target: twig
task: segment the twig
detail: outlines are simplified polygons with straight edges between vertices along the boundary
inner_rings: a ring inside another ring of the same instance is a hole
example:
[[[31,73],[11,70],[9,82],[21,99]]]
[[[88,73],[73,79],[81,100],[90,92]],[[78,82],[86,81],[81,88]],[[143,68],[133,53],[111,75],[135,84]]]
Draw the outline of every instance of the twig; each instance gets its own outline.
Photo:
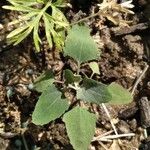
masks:
[[[145,140],[148,136],[147,129],[144,129],[144,134]]]
[[[102,138],[96,141],[106,142],[110,142],[110,143],[114,140]]]
[[[105,150],[109,150],[100,140],[99,143]]]
[[[138,85],[142,79],[142,78],[148,69],[149,67],[147,64],[144,68],[143,72],[141,74],[137,79],[133,86],[131,93],[133,95]]]
[[[102,103],[102,106],[105,112],[109,119],[113,129],[116,135],[118,135],[117,129],[116,128],[112,120],[108,110],[104,103]]]
[[[71,27],[72,26],[76,24],[80,23],[91,18],[98,16],[100,13],[100,11],[98,11],[98,12],[93,14],[89,16],[79,20],[75,22],[71,23]]]
[[[93,138],[92,142],[95,141],[96,141],[101,138],[114,132],[115,131],[111,130],[107,132],[105,132],[105,133]]]
[[[140,31],[148,29],[150,25],[150,22],[145,22],[147,23],[141,23],[131,26],[128,28],[126,26],[122,27],[116,27],[110,28],[110,31],[116,36],[125,35],[126,34],[133,33],[137,31]]]
[[[103,137],[97,140],[101,140],[100,141],[104,139],[115,139],[124,137],[135,136],[135,133],[129,133],[125,134],[121,134],[115,135],[110,135]]]

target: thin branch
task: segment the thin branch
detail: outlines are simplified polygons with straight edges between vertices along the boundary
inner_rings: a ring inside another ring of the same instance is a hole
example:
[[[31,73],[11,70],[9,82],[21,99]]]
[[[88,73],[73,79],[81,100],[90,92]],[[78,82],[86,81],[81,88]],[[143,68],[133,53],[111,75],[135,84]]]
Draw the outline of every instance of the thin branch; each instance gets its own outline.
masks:
[[[115,131],[111,130],[107,132],[105,132],[105,133],[93,138],[92,142],[95,141],[96,141],[101,138],[106,136],[114,132]]]
[[[72,26],[76,24],[80,23],[91,18],[98,16],[100,13],[100,11],[98,11],[98,12],[93,14],[89,16],[79,20],[75,22],[71,23],[71,27]]]
[[[79,75],[80,71],[80,62],[78,60],[77,65],[77,75]]]
[[[147,129],[144,129],[144,134],[145,140],[148,136]]]
[[[98,140],[96,141],[107,142],[112,142],[114,140],[109,139],[101,138]]]
[[[109,112],[107,108],[103,102],[102,105],[102,106],[105,112],[109,119],[113,129],[116,135],[118,135],[117,129],[116,128],[112,120]]]
[[[109,150],[109,148],[107,148],[100,140],[99,143],[105,150]]]
[[[133,95],[138,85],[142,79],[142,78],[145,74],[149,67],[147,64],[144,68],[143,72],[141,74],[137,79],[133,86],[131,93]]]
[[[110,135],[103,137],[97,140],[101,140],[100,141],[104,139],[116,139],[120,138],[127,137],[135,136],[135,133],[129,133],[125,134],[121,134],[115,135]]]

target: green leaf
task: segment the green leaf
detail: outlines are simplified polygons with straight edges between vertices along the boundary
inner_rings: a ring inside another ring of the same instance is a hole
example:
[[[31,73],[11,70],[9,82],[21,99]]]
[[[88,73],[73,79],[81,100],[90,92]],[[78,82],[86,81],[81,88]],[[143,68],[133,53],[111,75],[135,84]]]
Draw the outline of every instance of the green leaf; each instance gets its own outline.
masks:
[[[46,88],[54,82],[54,77],[52,72],[51,71],[47,71],[45,72],[41,75],[41,76],[37,78],[34,84],[34,89],[38,91],[38,92],[42,92],[46,89],[48,89]]]
[[[7,5],[2,7],[5,9],[12,10],[26,12],[34,12],[35,11],[36,12],[38,10],[31,7],[27,7],[29,6],[22,4],[17,3],[19,2],[14,2],[8,1],[14,6],[7,6]]]
[[[132,102],[133,98],[130,92],[123,88],[123,87],[116,83],[112,83],[108,86],[108,90],[112,96],[111,101],[110,99],[109,103],[114,104],[127,104],[131,102]]]
[[[50,85],[45,89],[39,98],[39,99],[35,107],[35,109],[32,115],[32,120],[34,124],[39,125],[43,125],[49,123],[49,122],[54,120],[58,118],[67,110],[69,106],[67,100],[61,98],[61,92],[58,91],[54,85]]]
[[[80,75],[74,75],[72,71],[68,69],[67,68],[64,72],[64,76],[67,84],[70,84],[76,82],[80,82],[81,80],[82,79]]]
[[[64,43],[64,35],[66,35],[61,33],[65,33],[64,28],[65,28],[70,25],[69,24],[64,14],[57,8],[58,6],[53,5],[56,1],[55,2],[47,0],[30,0],[26,1],[22,0],[8,0],[11,5],[9,6],[3,6],[3,8],[22,12],[20,16],[19,20],[15,20],[9,23],[12,24],[18,24],[16,25],[24,24],[20,27],[19,27],[10,33],[7,37],[9,44],[14,44],[14,45],[18,44],[23,40],[32,32],[33,32],[33,38],[36,50],[39,51],[40,49],[41,40],[39,35],[40,25],[44,20],[44,26],[43,24],[41,25],[45,27],[45,32],[47,40],[49,44],[49,45],[51,49],[54,43],[55,47],[59,47],[61,50]],[[42,8],[32,7],[36,5],[34,4],[39,4],[40,2],[43,6]],[[47,11],[48,8],[51,8],[52,12],[51,14],[48,14]]]
[[[22,41],[31,33],[32,29],[33,28],[28,28],[27,30],[19,34],[15,37],[14,35],[14,38],[16,38],[16,42],[15,40],[13,45],[17,45],[18,44]]]
[[[76,107],[64,115],[63,120],[65,123],[67,131],[67,133],[69,137],[70,141],[73,146],[74,149],[77,150],[87,150],[94,135],[95,131],[96,122],[96,118],[95,115],[90,113],[86,110],[82,108]]]
[[[92,60],[99,58],[100,54],[100,53],[98,49],[96,44],[90,35],[90,31],[88,27],[84,26],[83,26],[76,25],[72,27],[72,28],[68,33],[68,35],[66,39],[64,50],[64,54],[65,56],[69,56],[76,60],[77,62],[82,63],[87,61]]]
[[[27,21],[34,17],[36,14],[37,16],[37,12],[31,12],[28,14],[23,15],[18,19],[16,19],[8,23],[12,25],[13,25],[17,24],[21,22]]]
[[[26,24],[21,27],[14,30],[6,36],[8,37],[6,38],[11,38],[16,35],[28,29],[30,27],[28,26],[30,25]]]
[[[40,50],[40,47],[39,42],[42,43],[38,33],[39,29],[39,22],[41,18],[41,15],[38,15],[35,19],[34,23],[33,21],[34,27],[33,34],[33,38],[36,49],[39,53]]]
[[[77,99],[79,99],[89,102],[97,103],[98,104],[105,103],[111,100],[111,96],[107,88],[107,86],[92,79],[86,78],[83,79],[83,83],[81,87],[82,88],[77,89]]]
[[[39,53],[40,49],[39,41],[41,44],[41,40],[38,33],[39,28],[38,24],[36,24],[33,31],[33,38],[36,49]]]
[[[29,1],[21,0],[6,0],[8,1],[12,4],[18,3],[17,4],[29,5],[33,5],[37,4],[37,0],[27,0]]]
[[[99,67],[97,62],[90,62],[89,65],[93,73],[93,74],[97,74],[100,75]]]
[[[52,43],[53,45],[52,40],[50,33],[52,28],[53,30],[53,24],[51,24],[49,23],[49,19],[51,19],[50,17],[48,20],[48,16],[45,14],[44,13],[43,18],[45,26],[45,31],[47,40],[49,44],[49,47],[52,48]]]
[[[59,5],[63,4],[64,0],[56,0],[56,2],[54,2],[54,6],[55,5],[61,6]]]

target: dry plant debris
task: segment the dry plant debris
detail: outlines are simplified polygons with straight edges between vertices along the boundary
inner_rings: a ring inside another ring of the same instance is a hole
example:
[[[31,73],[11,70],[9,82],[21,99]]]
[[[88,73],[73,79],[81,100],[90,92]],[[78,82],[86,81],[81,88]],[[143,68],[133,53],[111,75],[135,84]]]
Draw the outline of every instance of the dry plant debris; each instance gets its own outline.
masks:
[[[132,0],[127,1],[119,4],[118,5],[117,0],[102,0],[104,1],[100,4],[98,4],[100,11],[100,15],[102,15],[112,22],[116,25],[123,25],[127,26],[131,21],[128,21],[122,18],[125,17],[122,15],[127,14],[134,14],[134,12],[130,10],[130,9],[134,7],[134,5],[130,3],[132,3]]]

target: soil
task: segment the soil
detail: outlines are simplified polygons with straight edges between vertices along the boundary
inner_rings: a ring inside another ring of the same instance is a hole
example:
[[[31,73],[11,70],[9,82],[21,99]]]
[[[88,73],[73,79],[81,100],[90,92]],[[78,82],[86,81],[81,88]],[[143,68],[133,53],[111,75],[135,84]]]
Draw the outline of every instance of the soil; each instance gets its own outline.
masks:
[[[76,65],[70,60],[64,60],[59,52],[49,49],[44,37],[40,53],[35,53],[35,49],[32,42],[32,37],[29,37],[17,46],[7,45],[6,40],[6,35],[13,29],[7,25],[12,19],[17,17],[17,13],[4,10],[0,7],[0,23],[3,27],[0,31],[0,150],[47,150],[51,149],[56,150],[72,150],[72,147],[67,136],[65,127],[63,122],[59,119],[44,126],[37,126],[32,123],[31,116],[38,98],[39,94],[30,90],[30,87],[36,78],[38,76],[47,69],[53,69],[55,73],[55,77],[58,81],[62,79],[61,75],[64,66],[69,66],[72,70],[76,70]],[[88,24],[91,30],[91,34],[98,45],[102,52],[101,57],[98,61],[101,74],[93,76],[95,77],[93,78],[106,84],[109,84],[115,81],[127,89],[131,91],[137,79],[143,71],[146,65],[149,65],[150,59],[150,38],[149,19],[148,9],[150,5],[148,0],[134,0],[133,2],[135,6],[134,10],[135,14],[131,17],[133,21],[129,27],[120,27],[114,25],[104,18],[99,19],[98,17],[92,18],[84,22]],[[150,108],[149,104],[150,98],[150,71],[149,68],[142,78],[134,92],[134,99],[132,103],[127,105],[121,105],[117,106],[107,105],[108,109],[119,133],[135,133],[135,136],[121,139],[122,144],[117,144],[114,139],[113,143],[107,142],[102,143],[110,150],[131,150],[138,149],[149,150],[150,148],[149,132],[150,122]],[[96,7],[97,1],[88,1],[89,3],[79,1],[73,2],[72,7],[66,10],[66,15],[70,22],[76,21],[90,14]],[[113,129],[112,128],[109,119],[101,107],[93,104],[90,109],[99,115],[95,136],[102,134]],[[92,142],[88,150],[103,150],[104,146],[97,142]],[[81,71],[83,73],[90,74],[91,70],[85,65],[83,65]],[[1,0],[0,6],[3,6],[6,2]],[[67,93],[70,94],[69,98],[73,98],[72,93]],[[147,131],[148,136],[144,135],[145,131]],[[145,102],[143,105],[143,98]]]

